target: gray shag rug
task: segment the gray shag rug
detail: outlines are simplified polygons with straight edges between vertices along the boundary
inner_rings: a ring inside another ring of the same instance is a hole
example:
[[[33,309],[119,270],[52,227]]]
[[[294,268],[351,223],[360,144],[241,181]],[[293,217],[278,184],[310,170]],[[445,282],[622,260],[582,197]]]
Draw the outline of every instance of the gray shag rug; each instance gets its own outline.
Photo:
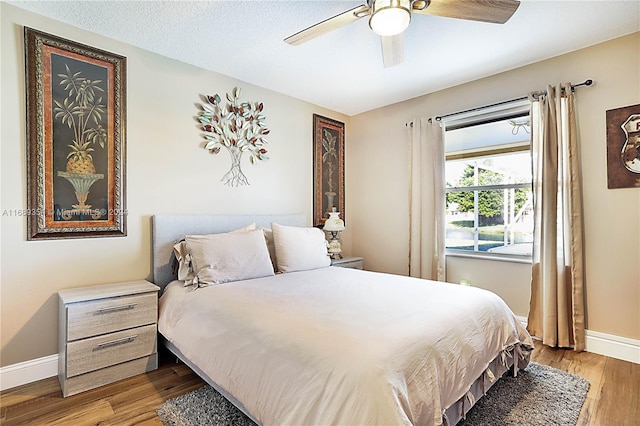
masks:
[[[465,420],[459,422],[457,426],[494,426],[509,425],[532,426],[575,426],[590,385],[586,379],[551,367],[531,362],[528,367],[515,378],[507,374],[487,392],[468,413]],[[251,420],[210,386],[205,386],[199,389],[167,401],[156,411],[164,425],[181,426],[256,426]]]

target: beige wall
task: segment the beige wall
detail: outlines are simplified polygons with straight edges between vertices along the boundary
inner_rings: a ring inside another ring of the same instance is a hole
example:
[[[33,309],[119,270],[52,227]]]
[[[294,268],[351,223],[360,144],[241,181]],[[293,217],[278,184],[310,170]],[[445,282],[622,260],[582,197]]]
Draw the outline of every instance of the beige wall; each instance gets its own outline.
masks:
[[[128,280],[151,278],[151,253],[150,216],[155,213],[304,213],[311,219],[312,203],[312,113],[318,113],[346,122],[348,117],[295,99],[169,59],[32,14],[1,2],[1,173],[1,210],[26,209],[26,160],[23,25],[126,56],[128,77],[127,100],[127,183],[128,237],[72,240],[26,241],[26,221],[24,217],[1,216],[1,366],[8,365],[57,353],[57,291],[64,288]],[[226,151],[212,157],[201,146],[201,137],[195,121],[200,94],[227,92],[239,85],[243,90],[241,100],[264,101],[267,126],[271,129],[268,145],[270,160],[251,166],[245,157],[243,169],[251,185],[237,188],[226,187],[219,181],[231,164]]]
[[[593,87],[577,89],[577,103],[583,173],[586,249],[586,280],[587,326],[589,330],[640,340],[640,189],[607,190],[605,110],[640,103],[640,32],[631,35],[595,46],[356,116],[351,119],[349,147],[347,154],[347,205],[351,206],[349,224],[352,234],[351,251],[365,257],[365,267],[372,270],[407,274],[408,209],[407,138],[405,123],[416,117],[444,114],[523,96],[533,90],[545,89],[546,85],[567,82],[579,83],[591,77],[596,83]],[[477,286],[490,289],[501,295],[518,315],[526,316],[528,312],[530,269],[528,265],[460,258],[448,258],[448,280],[455,282],[465,279]]]

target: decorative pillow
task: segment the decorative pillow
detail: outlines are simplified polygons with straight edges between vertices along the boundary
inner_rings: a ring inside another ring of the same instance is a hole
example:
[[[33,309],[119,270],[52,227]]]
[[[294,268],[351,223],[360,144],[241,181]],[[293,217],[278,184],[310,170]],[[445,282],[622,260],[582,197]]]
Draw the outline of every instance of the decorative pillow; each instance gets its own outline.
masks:
[[[274,271],[272,266],[262,230],[257,229],[252,231],[245,232],[186,236],[187,247],[191,256],[193,268],[195,272],[194,284],[199,286],[216,284],[262,277],[274,275]]]
[[[327,242],[323,231],[317,228],[308,228],[287,226],[271,223],[273,234],[277,266],[279,272],[290,272],[314,269],[330,266],[331,262],[327,250]]]
[[[195,277],[195,273],[193,270],[191,263],[191,256],[188,251],[185,240],[184,239],[173,246],[174,253],[177,263],[177,279],[184,282],[184,286],[192,285]],[[256,229],[256,223],[252,223],[243,227],[229,232],[232,233],[247,232]]]
[[[275,272],[278,272],[277,266],[275,249],[273,233],[272,229],[262,227],[262,229],[269,253],[273,267]]]
[[[183,240],[173,246],[173,250],[177,264],[177,271],[176,270],[176,264],[174,264],[174,272],[178,272],[177,273],[177,280],[184,281],[185,286],[193,284],[193,279],[195,276],[191,264],[191,257],[187,249],[186,242]]]

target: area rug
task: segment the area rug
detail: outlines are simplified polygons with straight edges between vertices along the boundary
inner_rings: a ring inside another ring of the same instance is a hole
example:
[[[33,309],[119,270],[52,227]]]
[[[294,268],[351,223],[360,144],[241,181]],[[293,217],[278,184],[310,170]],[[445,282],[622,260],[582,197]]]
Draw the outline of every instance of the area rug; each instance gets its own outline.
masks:
[[[477,402],[464,419],[457,426],[497,426],[508,425],[531,426],[575,426],[589,387],[589,382],[584,378],[547,366],[531,362],[525,371],[519,372],[516,378],[506,375],[488,391],[484,398]],[[255,426],[251,420],[210,386],[205,386],[199,389],[165,402],[156,412],[164,425],[179,426]]]

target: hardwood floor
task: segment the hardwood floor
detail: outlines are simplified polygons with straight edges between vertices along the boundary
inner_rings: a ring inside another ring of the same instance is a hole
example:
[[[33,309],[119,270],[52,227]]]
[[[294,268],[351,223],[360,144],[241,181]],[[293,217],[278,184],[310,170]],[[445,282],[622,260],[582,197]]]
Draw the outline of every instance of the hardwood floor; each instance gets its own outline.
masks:
[[[4,425],[162,425],[154,411],[166,400],[198,388],[205,383],[183,364],[176,364],[168,354],[162,354],[159,369],[154,371],[63,399],[57,377],[50,378],[5,391],[0,394],[0,422]],[[576,353],[570,350],[552,349],[536,343],[536,347],[531,360],[582,376],[588,379],[591,385],[578,422],[579,426],[640,426],[640,365],[589,353]]]

